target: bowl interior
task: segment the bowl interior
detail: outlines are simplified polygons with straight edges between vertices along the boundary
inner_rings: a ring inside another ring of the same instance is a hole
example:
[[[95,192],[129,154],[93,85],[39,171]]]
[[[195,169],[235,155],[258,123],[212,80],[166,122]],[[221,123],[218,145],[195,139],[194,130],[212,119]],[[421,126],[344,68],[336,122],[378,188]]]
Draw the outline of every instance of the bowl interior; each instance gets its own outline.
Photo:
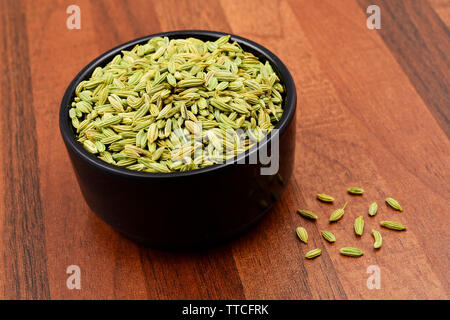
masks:
[[[247,157],[252,153],[258,151],[258,148],[269,142],[275,130],[268,134],[267,139],[262,143],[238,155],[232,160],[227,160],[225,163],[217,164],[204,168],[183,172],[161,173],[151,173],[134,171],[109,164],[99,159],[85,150],[81,144],[75,138],[75,134],[69,116],[69,111],[72,102],[75,96],[75,90],[77,86],[81,81],[89,79],[96,67],[103,67],[107,64],[118,54],[123,50],[131,50],[136,44],[143,44],[153,37],[162,37],[166,36],[170,39],[179,39],[193,37],[200,39],[204,41],[211,40],[213,41],[230,33],[225,33],[212,31],[194,30],[177,31],[160,33],[147,36],[133,40],[118,46],[106,52],[95,59],[84,68],[80,72],[73,80],[67,88],[61,103],[60,116],[60,130],[67,147],[88,162],[89,164],[108,171],[112,174],[125,175],[141,178],[149,177],[162,178],[185,176],[206,173],[212,170],[220,170],[241,160],[242,158]],[[234,35],[230,34],[230,41],[237,41],[244,51],[250,52],[259,58],[262,63],[269,62],[284,86],[286,91],[282,94],[283,98],[283,114],[280,120],[275,127],[281,136],[291,121],[295,112],[296,104],[296,89],[291,75],[286,67],[279,58],[267,49],[260,45],[250,40]]]

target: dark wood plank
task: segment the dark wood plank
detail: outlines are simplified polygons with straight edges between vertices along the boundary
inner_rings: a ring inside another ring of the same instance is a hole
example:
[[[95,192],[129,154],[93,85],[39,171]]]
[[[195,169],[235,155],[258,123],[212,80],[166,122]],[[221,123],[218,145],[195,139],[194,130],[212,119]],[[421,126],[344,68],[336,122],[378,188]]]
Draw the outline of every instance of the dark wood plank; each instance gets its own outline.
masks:
[[[225,15],[220,1],[188,0],[168,0],[164,1],[152,0],[163,31],[164,30],[200,29],[201,29],[225,32],[230,32],[231,28]]]
[[[155,8],[151,1],[139,0],[101,0],[90,3],[90,17],[95,28],[95,38],[99,47],[104,48],[111,48],[127,41],[150,34],[160,32],[161,28],[159,22],[159,18],[155,11]],[[127,21],[127,23],[110,23],[113,21]],[[101,11],[103,14],[96,14]]]
[[[411,82],[432,113],[444,132],[450,137],[450,54],[450,29],[442,21],[426,0],[402,1],[389,1],[383,0],[376,3],[381,8],[382,26],[379,32],[384,41]],[[374,1],[366,0],[357,0],[364,11]]]
[[[29,64],[29,49],[27,27],[23,1],[16,1],[12,2],[0,1],[0,19],[3,25],[0,35],[0,54],[3,58],[3,62],[0,67],[0,94],[2,98],[1,127],[2,136],[3,204],[1,219],[2,229],[2,271],[0,277],[3,287],[3,297],[13,299],[44,299],[50,297],[50,291],[47,280],[47,254],[39,178],[38,145],[36,135],[36,124],[33,103],[31,76]]]
[[[229,246],[224,246],[207,252],[175,253],[171,253],[148,249],[141,249],[141,260],[146,277],[146,284],[149,299],[245,299],[243,290]]]
[[[446,25],[448,27],[450,27],[450,1],[448,0],[428,0],[431,6]]]

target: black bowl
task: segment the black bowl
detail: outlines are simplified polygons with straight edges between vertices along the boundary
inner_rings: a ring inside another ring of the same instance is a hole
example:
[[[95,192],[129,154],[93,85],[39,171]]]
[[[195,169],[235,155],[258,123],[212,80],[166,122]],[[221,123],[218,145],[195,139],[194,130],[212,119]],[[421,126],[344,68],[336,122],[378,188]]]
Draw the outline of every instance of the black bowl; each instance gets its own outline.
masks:
[[[292,78],[286,66],[270,51],[254,42],[231,34],[231,40],[238,42],[245,51],[252,52],[264,62],[269,61],[285,86],[284,103],[284,114],[264,144],[270,145],[279,137],[279,174],[262,175],[260,171],[262,163],[250,164],[248,160],[261,146],[253,148],[242,154],[232,161],[193,171],[174,173],[148,173],[133,171],[108,164],[87,152],[75,138],[68,112],[74,97],[75,88],[80,82],[89,78],[96,67],[105,65],[122,50],[127,50],[156,36],[167,36],[171,38],[181,38],[194,37],[205,40],[214,40],[226,34],[212,31],[182,30],[151,35],[125,43],[103,54],[87,65],[74,79],[68,87],[61,102],[60,117],[60,130],[84,198],[93,212],[119,232],[137,242],[160,248],[171,249],[195,249],[214,245],[240,233],[252,226],[268,212],[279,197],[292,174],[295,150],[295,131],[296,89]]]

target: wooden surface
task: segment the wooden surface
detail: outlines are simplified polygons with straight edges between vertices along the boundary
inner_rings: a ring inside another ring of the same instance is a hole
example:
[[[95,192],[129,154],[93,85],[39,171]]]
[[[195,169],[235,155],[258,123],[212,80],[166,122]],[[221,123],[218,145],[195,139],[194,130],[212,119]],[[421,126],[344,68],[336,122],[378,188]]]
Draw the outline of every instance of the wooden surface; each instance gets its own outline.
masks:
[[[15,1],[1,0],[0,5],[0,95],[2,103],[0,117],[0,298],[11,299],[316,299],[448,299],[450,294],[449,271],[450,145],[449,140],[450,2],[445,0],[373,1],[367,0],[275,1],[270,0],[176,1],[139,0]],[[296,82],[299,97],[296,165],[294,178],[271,214],[248,234],[219,248],[206,252],[175,254],[140,247],[119,235],[89,211],[81,195],[58,129],[59,104],[66,86],[79,70],[101,53],[123,42],[148,34],[177,29],[208,29],[234,33],[258,42],[270,49],[286,63]],[[381,230],[385,243],[379,251],[373,251],[370,229],[385,219],[399,220],[409,227],[405,233]],[[334,207],[320,203],[314,198],[317,191],[336,195],[338,205],[350,201],[342,222],[329,226],[326,219]],[[381,7],[381,30],[368,30],[366,8],[373,2]],[[66,7],[75,3],[81,8],[81,30],[68,30]],[[70,264],[81,267],[81,290],[68,290],[66,269]],[[381,271],[381,289],[370,291],[366,285],[369,265],[377,265]],[[366,253],[361,259],[342,257],[337,250],[343,246],[360,246]],[[353,219],[360,214],[365,216],[366,230],[362,239],[357,238],[352,231]],[[306,221],[295,213],[297,208],[309,208],[321,216],[316,223]],[[398,213],[388,208],[383,201],[388,196],[396,197],[404,207],[404,212]],[[307,229],[311,238],[307,246],[299,242],[294,231],[300,224]],[[319,230],[332,230],[339,240],[332,245],[323,242]],[[303,258],[306,251],[315,247],[323,248],[323,255],[311,262]],[[344,192],[348,186],[362,186],[367,192],[361,197],[351,197]],[[377,200],[381,208],[375,218],[367,217],[367,206]]]

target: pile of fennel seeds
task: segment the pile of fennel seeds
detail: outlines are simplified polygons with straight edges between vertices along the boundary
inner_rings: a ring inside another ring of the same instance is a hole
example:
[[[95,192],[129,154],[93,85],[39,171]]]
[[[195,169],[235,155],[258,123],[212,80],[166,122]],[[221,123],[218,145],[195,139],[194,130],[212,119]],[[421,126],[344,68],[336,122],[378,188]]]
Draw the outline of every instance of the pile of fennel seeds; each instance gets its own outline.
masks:
[[[148,172],[171,172],[192,170],[223,162],[249,149],[272,130],[281,117],[284,88],[268,61],[264,65],[254,54],[243,51],[237,42],[229,43],[230,36],[224,36],[213,42],[191,38],[170,40],[166,37],[154,37],[145,44],[136,46],[130,51],[123,51],[104,67],[97,67],[89,80],[83,81],[77,86],[73,103],[69,113],[78,140],[86,150],[108,163],[132,170]]]
[[[343,256],[356,257],[360,257],[364,255],[364,253],[361,249],[352,247],[341,247],[340,252]],[[335,223],[341,220],[344,215],[346,207],[348,203],[347,201],[343,206],[333,211],[329,217],[329,223]],[[394,221],[381,221],[380,226],[391,230],[400,231],[405,231],[406,227],[402,223]],[[360,237],[363,236],[365,224],[364,217],[361,215],[356,218],[353,225],[355,234]],[[372,229],[371,232],[374,239],[373,245],[374,249],[380,249],[382,245],[383,241],[381,233],[378,230]],[[304,227],[298,226],[295,231],[298,237],[303,243],[308,244],[308,232]],[[315,221],[318,219],[318,215],[308,210],[297,209],[297,212],[303,217],[310,220]],[[399,211],[403,211],[403,208],[398,201],[390,197],[384,199],[388,205],[393,209]],[[305,254],[305,259],[313,259],[319,257],[322,253],[322,249],[318,248],[314,248]],[[329,243],[336,243],[336,236],[331,232],[324,229],[321,233],[322,237]],[[318,200],[325,203],[332,203],[336,200],[334,197],[324,193],[320,193],[316,195]],[[357,187],[347,188],[347,192],[352,195],[361,196],[365,193],[364,189]],[[368,213],[369,217],[374,217],[378,211],[378,206],[377,202],[372,202],[368,209]]]

